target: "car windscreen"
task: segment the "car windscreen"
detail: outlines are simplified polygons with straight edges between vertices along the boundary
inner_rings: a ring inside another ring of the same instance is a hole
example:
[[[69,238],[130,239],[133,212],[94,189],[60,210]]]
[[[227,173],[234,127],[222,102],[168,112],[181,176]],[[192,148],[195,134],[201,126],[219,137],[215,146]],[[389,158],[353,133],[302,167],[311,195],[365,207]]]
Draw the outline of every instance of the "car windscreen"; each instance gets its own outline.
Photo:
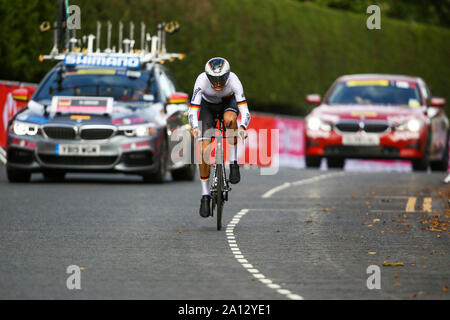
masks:
[[[383,105],[394,105],[414,107],[421,107],[421,96],[418,86],[415,82],[405,81],[379,80],[352,80],[337,83],[327,100],[326,103],[330,105],[336,104]]]
[[[120,102],[147,102],[151,100],[152,96],[156,99],[157,93],[156,84],[153,78],[151,78],[148,72],[122,70],[108,69],[84,69],[70,70],[62,71],[60,84],[58,81],[58,70],[54,71],[39,90],[34,98],[35,101],[47,100],[51,100],[52,96],[92,96],[111,97]]]

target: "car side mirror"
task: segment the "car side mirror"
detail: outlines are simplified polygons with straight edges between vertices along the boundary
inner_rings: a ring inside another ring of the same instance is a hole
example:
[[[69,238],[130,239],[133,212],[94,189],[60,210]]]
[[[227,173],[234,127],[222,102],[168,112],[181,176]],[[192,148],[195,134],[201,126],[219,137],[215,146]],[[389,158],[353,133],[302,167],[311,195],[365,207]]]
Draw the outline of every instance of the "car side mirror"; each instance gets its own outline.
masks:
[[[319,105],[321,102],[321,96],[318,94],[310,94],[306,96],[306,101],[308,104],[315,105]]]
[[[443,98],[439,97],[432,97],[430,100],[430,106],[435,107],[437,107],[441,108],[445,106],[446,102],[447,101]]]
[[[180,92],[177,92],[170,95],[168,103],[171,104],[186,104],[188,100],[189,97],[188,94]]]
[[[24,88],[18,88],[14,90],[13,89],[12,94],[13,100],[20,102],[28,102],[29,100],[29,93],[28,89]]]

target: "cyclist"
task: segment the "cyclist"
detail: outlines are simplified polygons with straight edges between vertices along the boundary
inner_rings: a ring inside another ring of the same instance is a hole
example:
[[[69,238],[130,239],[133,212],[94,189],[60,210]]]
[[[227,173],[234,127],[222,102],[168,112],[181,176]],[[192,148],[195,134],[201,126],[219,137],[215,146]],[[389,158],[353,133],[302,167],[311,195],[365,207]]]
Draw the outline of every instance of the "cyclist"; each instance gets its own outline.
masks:
[[[230,148],[230,183],[237,184],[240,180],[239,166],[237,162],[237,140],[236,131],[241,138],[245,139],[247,135],[246,131],[250,121],[250,115],[241,82],[235,73],[230,71],[230,65],[226,59],[220,57],[216,57],[209,60],[205,66],[205,71],[198,76],[195,83],[189,111],[189,120],[194,137],[201,141],[201,150],[202,158],[199,166],[202,191],[201,205],[199,212],[202,217],[206,217],[210,216],[210,203],[211,199],[209,186],[210,166],[204,158],[209,157],[204,151],[210,146],[215,126],[215,120],[217,116],[222,115],[224,120],[225,126],[230,129],[231,135],[226,134],[233,139],[228,139],[228,144]],[[241,122],[239,128],[237,118],[241,113]]]

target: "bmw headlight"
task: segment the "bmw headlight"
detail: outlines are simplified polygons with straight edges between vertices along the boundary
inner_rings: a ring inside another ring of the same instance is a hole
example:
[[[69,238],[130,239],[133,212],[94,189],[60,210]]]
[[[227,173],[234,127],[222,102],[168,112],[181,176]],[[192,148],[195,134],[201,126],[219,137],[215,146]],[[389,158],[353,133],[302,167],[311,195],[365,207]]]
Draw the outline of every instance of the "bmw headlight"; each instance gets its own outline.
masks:
[[[416,132],[417,132],[421,130],[423,126],[423,122],[416,119],[411,119],[413,120],[408,121],[407,126],[409,131]]]
[[[329,123],[322,121],[320,118],[314,117],[307,119],[307,128],[311,130],[316,130],[331,131],[331,126]]]
[[[24,122],[15,120],[12,124],[10,131],[17,135],[28,135],[32,136],[36,135],[39,131],[40,125],[33,123]]]
[[[417,119],[411,119],[409,121],[398,126],[397,127],[396,129],[400,131],[405,131],[416,132],[420,131],[423,128],[424,122]]]
[[[151,124],[141,124],[139,125],[135,125],[119,127],[119,131],[121,132],[125,135],[131,137],[141,137],[150,136],[156,133],[156,129],[155,125]]]

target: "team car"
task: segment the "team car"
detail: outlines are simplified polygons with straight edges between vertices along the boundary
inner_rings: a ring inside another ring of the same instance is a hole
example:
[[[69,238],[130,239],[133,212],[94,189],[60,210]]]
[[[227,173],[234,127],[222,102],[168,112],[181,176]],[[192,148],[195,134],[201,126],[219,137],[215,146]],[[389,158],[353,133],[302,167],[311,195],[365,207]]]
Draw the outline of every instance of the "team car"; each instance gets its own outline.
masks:
[[[346,158],[391,159],[411,160],[413,170],[427,170],[430,165],[432,170],[446,171],[448,167],[449,147],[449,120],[444,111],[445,99],[431,96],[429,88],[421,78],[401,75],[371,74],[344,75],[337,79],[323,98],[316,94],[307,95],[306,100],[309,104],[317,105],[305,119],[305,159],[307,167],[320,167],[322,157],[327,159],[329,168],[342,168]]]
[[[155,51],[137,53],[129,48],[124,52],[96,53],[91,49],[86,52],[73,51],[63,54],[53,53],[49,58],[60,61],[43,79],[31,98],[26,89],[21,88],[13,92],[13,99],[28,104],[12,118],[8,126],[7,147],[7,175],[10,182],[28,182],[33,172],[42,172],[45,178],[52,180],[62,180],[67,172],[115,172],[141,175],[144,181],[162,182],[167,171],[177,180],[194,180],[196,168],[187,158],[193,145],[187,117],[188,95],[178,91],[170,70],[160,63],[169,59],[180,58],[179,54],[161,54]]]

